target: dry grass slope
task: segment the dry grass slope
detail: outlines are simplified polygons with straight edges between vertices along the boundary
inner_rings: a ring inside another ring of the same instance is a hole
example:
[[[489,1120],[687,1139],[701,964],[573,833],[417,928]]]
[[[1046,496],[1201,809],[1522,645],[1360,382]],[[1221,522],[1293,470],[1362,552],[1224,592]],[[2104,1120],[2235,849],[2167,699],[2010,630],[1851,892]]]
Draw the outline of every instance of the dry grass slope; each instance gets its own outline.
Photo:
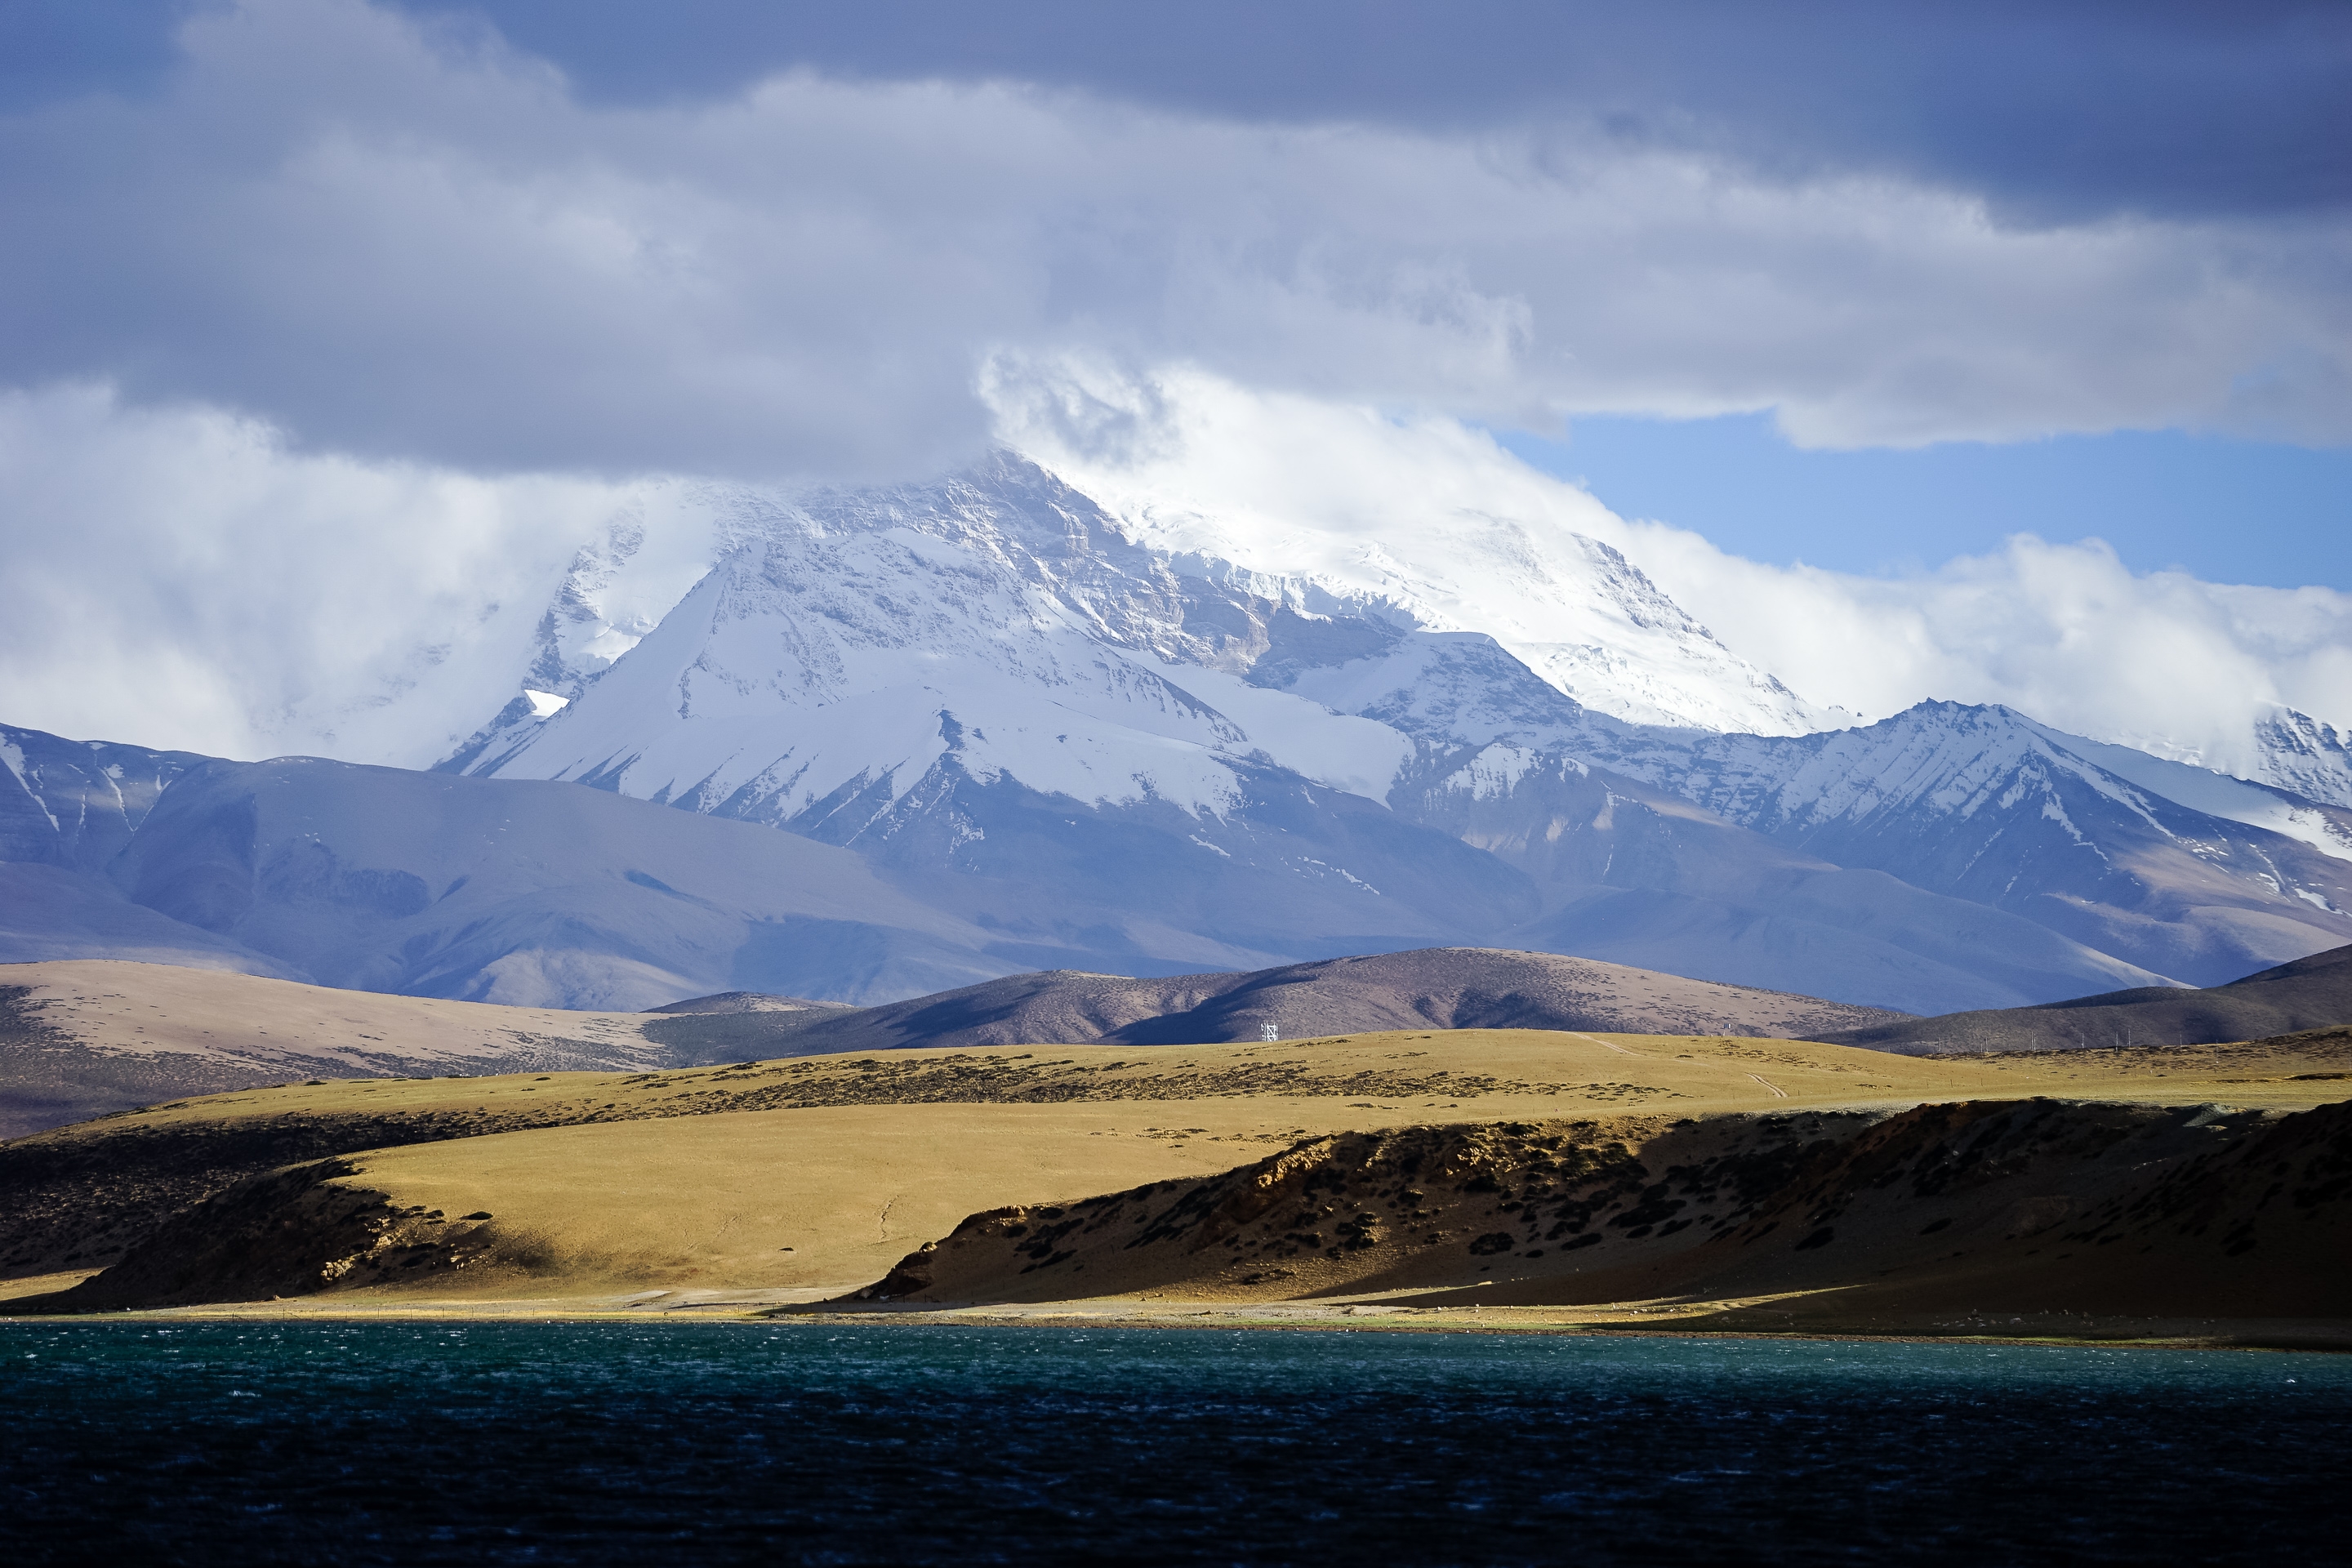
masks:
[[[1265,1044],[899,1051],[680,1070],[301,1082],[146,1108],[0,1147],[0,1275],[64,1308],[299,1297],[350,1305],[719,1294],[744,1306],[847,1296],[991,1211],[1059,1238],[1046,1252],[979,1253],[890,1290],[914,1300],[1120,1299],[1198,1292],[1212,1300],[1591,1300],[1667,1297],[1737,1317],[1759,1291],[1822,1303],[1820,1322],[1920,1323],[1953,1304],[1935,1279],[1990,1279],[2020,1258],[2021,1300],[2077,1265],[2009,1238],[2002,1202],[2065,1198],[2067,1226],[2146,1195],[2114,1184],[2127,1163],[2169,1168],[2344,1094],[2352,1038],[2327,1036],[2245,1047],[2050,1058],[1916,1058],[1780,1039],[1424,1029]],[[2153,1301],[2162,1266],[2253,1280],[2249,1303],[2332,1300],[2275,1270],[2303,1236],[2341,1249],[2333,1208],[2273,1234],[2293,1198],[2256,1196],[2255,1248],[2231,1256],[2205,1220],[2221,1261],[2159,1237],[2082,1244],[2096,1268]],[[1841,1175],[1885,1128],[1962,1139],[1919,1110],[1967,1102],[1973,1169],[2008,1171],[1937,1232],[1916,1186],[1921,1152],[1884,1184]],[[1271,1154],[1289,1161],[1245,1224],[1221,1206],[1261,1176]],[[1128,1231],[1068,1229],[1118,1207]],[[2036,1095],[2065,1115],[2015,1121]],[[2154,1262],[2137,1274],[2114,1263],[2146,1245]],[[2080,1152],[2105,1126],[2119,1154]],[[55,1294],[102,1265],[107,1272],[63,1301]],[[2276,1155],[2301,1173],[2317,1152]]]

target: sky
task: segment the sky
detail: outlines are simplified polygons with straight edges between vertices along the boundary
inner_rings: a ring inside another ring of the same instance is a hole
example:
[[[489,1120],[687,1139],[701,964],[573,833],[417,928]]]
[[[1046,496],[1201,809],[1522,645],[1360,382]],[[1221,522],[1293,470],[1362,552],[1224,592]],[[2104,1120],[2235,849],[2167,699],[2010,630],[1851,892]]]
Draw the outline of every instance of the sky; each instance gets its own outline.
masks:
[[[1928,696],[2065,705],[2079,727],[2211,750],[2263,702],[2352,717],[2352,9],[2337,5],[1528,4],[823,5],[742,0],[29,0],[0,16],[0,720],[245,755],[285,740],[320,702],[367,700],[499,595],[523,595],[641,487],[664,478],[774,485],[924,479],[1007,439],[1215,487],[1248,466],[1230,409],[1255,409],[1262,439],[1334,455],[1339,428],[1427,431],[1423,479],[1546,505],[1535,479],[1583,487],[1620,518],[1633,558],[1744,653],[1815,698],[1873,711]],[[2233,672],[2186,706],[2146,687],[2141,622]],[[1116,420],[1037,425],[1076,386]],[[2090,649],[2024,679],[2011,647]],[[1866,679],[1854,648],[1906,651]]]
[[[1949,442],[1916,448],[1803,449],[1780,437],[1768,413],[1683,421],[1607,416],[1580,417],[1564,432],[1494,431],[1502,446],[1537,468],[1582,485],[1629,517],[1673,522],[1704,534],[1730,552],[1763,562],[1808,564],[1874,576],[1911,576],[1958,553],[1982,553],[2021,531],[2055,542],[2099,538],[2139,571],[2179,571],[2210,580],[2283,586],[2352,584],[2352,447],[2299,446],[2173,430],[2072,434],[2010,442]]]

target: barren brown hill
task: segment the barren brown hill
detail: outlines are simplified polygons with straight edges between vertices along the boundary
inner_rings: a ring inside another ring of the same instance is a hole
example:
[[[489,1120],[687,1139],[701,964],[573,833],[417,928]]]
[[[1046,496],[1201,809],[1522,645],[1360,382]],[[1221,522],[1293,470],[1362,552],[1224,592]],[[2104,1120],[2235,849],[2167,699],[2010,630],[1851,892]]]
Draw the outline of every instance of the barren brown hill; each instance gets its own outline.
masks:
[[[1297,964],[1263,971],[1147,978],[1059,972],[1017,975],[920,998],[831,1016],[765,1012],[649,1020],[646,1034],[693,1059],[929,1047],[971,1047],[1018,1044],[1200,1044],[1260,1039],[1270,1027],[1281,1039],[1406,1028],[1543,1029],[1802,1038],[1902,1020],[1889,1011],[1551,954],[1478,948],[1438,948]]]
[[[2200,989],[2160,987],[2140,988],[2026,1007],[1958,1013],[1933,1017],[1887,1022],[1819,1035],[1825,1041],[1917,1055],[2063,1050],[2208,1044],[2260,1039],[2352,1022],[2352,946],[2344,946],[2268,969],[2222,985]]]
[[[721,1119],[740,1130],[747,1117],[788,1112],[796,1127],[824,1121],[814,1112],[887,1110],[908,1121],[916,1108],[954,1106],[1076,1110],[1122,1106],[1150,1125],[1206,1123],[1203,1148],[1225,1136],[1276,1137],[1404,1110],[1520,1115],[1572,1104],[1618,1110],[1661,1102],[1711,1107],[1991,1088],[2005,1080],[2000,1068],[1922,1063],[1842,1048],[1747,1045],[1729,1039],[1672,1042],[1539,1032],[1424,1033],[1154,1051],[1086,1046],[1032,1051],[910,1050],[663,1071],[298,1082],[170,1103],[60,1129],[0,1146],[0,1279],[111,1263],[176,1214],[246,1178],[356,1151],[462,1142],[472,1147],[559,1128],[607,1132],[619,1123]],[[950,1226],[968,1207],[943,1176],[939,1225]],[[559,1198],[583,1189],[580,1171],[550,1172]],[[1003,1122],[1005,1138],[1034,1138],[1034,1117],[1015,1116]],[[824,1276],[843,1286],[861,1282],[852,1275]]]
[[[738,1015],[749,1013],[835,1013],[856,1010],[853,1005],[751,991],[732,991],[689,998],[646,1010],[654,1015]]]
[[[644,1068],[663,1063],[663,1049],[642,1037],[640,1015],[587,1013],[427,999],[332,988],[221,971],[117,961],[77,960],[0,966],[0,1139],[14,1138],[121,1110],[294,1079]]]
[[[0,966],[0,1139],[146,1104],[302,1079],[671,1068],[793,1055],[1013,1044],[1167,1044],[1258,1038],[1269,1024],[1286,1038],[1383,1028],[1537,1028],[1793,1037],[1897,1018],[1886,1012],[1543,954],[1444,948],[1237,973],[1141,980],[1063,972],[1024,975],[870,1009],[744,992],[696,999],[647,1014],[568,1012],[349,991],[218,971],[110,961],[66,961]]]

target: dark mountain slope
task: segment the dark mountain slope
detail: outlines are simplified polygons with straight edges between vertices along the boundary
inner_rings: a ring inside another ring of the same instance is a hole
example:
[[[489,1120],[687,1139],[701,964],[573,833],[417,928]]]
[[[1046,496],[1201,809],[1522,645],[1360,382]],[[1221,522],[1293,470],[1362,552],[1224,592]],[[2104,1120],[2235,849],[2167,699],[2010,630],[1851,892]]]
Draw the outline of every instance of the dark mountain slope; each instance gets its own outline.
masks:
[[[172,782],[211,758],[108,742],[73,740],[0,723],[0,963],[100,956],[290,978],[289,967],[220,933],[185,924],[129,901],[104,874]]]
[[[1969,1012],[1855,1029],[1818,1037],[1824,1041],[1912,1054],[2053,1050],[2221,1043],[2256,1039],[2352,1022],[2352,946],[2344,946],[2207,989],[2138,988],[2023,1008]]]
[[[646,1010],[655,1014],[687,1015],[738,1015],[753,1013],[840,1012],[851,1005],[751,991],[733,991],[687,999]]]
[[[1732,1302],[1726,1326],[1978,1332],[2016,1314],[2309,1319],[2341,1317],[2352,1300],[2352,1103],[2289,1113],[2039,1100],[1927,1103],[1889,1115],[1727,1116],[1682,1122],[1636,1147],[1574,1123],[1412,1127],[1311,1139],[1247,1167],[1111,1194],[975,1214],[850,1300],[971,1303],[1155,1295],[1228,1300],[1363,1297],[1419,1304],[1544,1305],[1702,1298]]]

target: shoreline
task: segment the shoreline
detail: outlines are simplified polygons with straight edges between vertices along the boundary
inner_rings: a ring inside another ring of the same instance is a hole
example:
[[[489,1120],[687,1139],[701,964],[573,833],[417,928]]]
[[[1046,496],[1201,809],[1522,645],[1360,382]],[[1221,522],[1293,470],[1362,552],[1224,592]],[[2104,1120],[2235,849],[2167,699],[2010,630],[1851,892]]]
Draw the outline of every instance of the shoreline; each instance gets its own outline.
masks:
[[[1948,1331],[1913,1323],[1879,1329],[1842,1326],[1832,1321],[1726,1322],[1726,1315],[1774,1312],[1774,1302],[1678,1306],[1657,1303],[1590,1304],[1574,1307],[1470,1307],[1368,1302],[1228,1304],[1199,1301],[883,1306],[824,1300],[779,1302],[772,1292],[654,1292],[611,1297],[447,1300],[318,1306],[303,1300],[75,1313],[11,1314],[0,1301],[0,1325],[266,1323],[278,1326],[396,1322],[555,1323],[677,1321],[839,1329],[953,1328],[1547,1336],[1579,1338],[1674,1338],[1767,1342],[1896,1343],[2352,1354],[2352,1320],[2103,1318],[2066,1324],[2063,1313],[2006,1314],[2015,1331],[2002,1333],[1985,1320],[1956,1321]]]

